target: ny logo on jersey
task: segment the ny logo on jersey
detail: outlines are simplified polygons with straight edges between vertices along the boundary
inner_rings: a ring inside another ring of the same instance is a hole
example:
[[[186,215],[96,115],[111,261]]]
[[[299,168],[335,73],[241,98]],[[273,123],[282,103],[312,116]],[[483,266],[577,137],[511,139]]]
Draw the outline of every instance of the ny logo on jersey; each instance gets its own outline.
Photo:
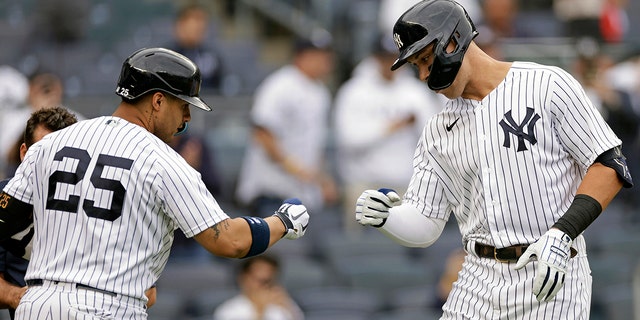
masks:
[[[526,108],[526,114],[523,120],[520,124],[516,123],[512,116],[511,110],[504,114],[504,119],[499,122],[499,123],[503,130],[505,136],[503,146],[510,149],[511,142],[509,134],[513,134],[518,140],[518,145],[517,152],[528,150],[524,142],[525,139],[534,146],[537,142],[535,136],[534,127],[535,123],[541,118],[538,114],[534,114],[534,108]],[[525,134],[524,129],[526,125],[527,132]]]

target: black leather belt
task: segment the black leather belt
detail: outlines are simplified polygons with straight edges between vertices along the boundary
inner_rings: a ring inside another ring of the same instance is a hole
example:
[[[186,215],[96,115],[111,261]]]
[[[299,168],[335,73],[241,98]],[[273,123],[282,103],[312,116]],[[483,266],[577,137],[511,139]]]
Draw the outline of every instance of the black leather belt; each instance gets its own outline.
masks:
[[[529,245],[528,244],[518,245],[514,245],[509,247],[501,248],[496,248],[492,246],[476,243],[475,246],[475,252],[479,257],[488,258],[494,259],[500,262],[507,263],[516,262],[520,257],[525,252]],[[571,259],[577,254],[577,250],[571,247]]]
[[[75,287],[79,289],[83,289],[90,290],[112,296],[117,296],[117,293],[97,288],[82,284],[78,283],[74,283]],[[26,280],[26,284],[29,286],[41,286],[44,284],[44,280],[40,279],[33,279],[29,280]],[[61,281],[50,281],[54,284],[56,284],[61,283]]]

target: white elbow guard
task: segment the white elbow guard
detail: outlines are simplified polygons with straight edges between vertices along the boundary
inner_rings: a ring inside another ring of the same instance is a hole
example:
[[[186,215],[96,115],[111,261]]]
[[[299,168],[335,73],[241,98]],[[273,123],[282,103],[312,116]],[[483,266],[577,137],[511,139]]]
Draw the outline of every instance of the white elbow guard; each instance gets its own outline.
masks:
[[[396,206],[389,209],[389,215],[385,224],[379,230],[388,237],[401,245],[409,247],[427,247],[434,243],[440,236],[446,223],[446,220],[434,218],[430,218],[423,215],[414,207],[406,203],[399,206]]]

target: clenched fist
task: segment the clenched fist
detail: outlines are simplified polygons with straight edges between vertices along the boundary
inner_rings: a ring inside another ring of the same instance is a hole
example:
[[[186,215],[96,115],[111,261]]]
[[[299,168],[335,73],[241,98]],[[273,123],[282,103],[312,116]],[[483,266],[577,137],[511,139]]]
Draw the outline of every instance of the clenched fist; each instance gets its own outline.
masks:
[[[368,190],[364,191],[357,201],[356,206],[356,221],[363,225],[370,225],[378,228],[383,226],[389,214],[389,210],[390,208],[401,204],[402,200],[398,194],[394,190],[383,188],[376,190]]]
[[[273,214],[281,219],[287,230],[283,237],[287,239],[296,239],[303,236],[309,223],[309,215],[306,208],[299,199],[295,198],[285,200],[278,210]]]

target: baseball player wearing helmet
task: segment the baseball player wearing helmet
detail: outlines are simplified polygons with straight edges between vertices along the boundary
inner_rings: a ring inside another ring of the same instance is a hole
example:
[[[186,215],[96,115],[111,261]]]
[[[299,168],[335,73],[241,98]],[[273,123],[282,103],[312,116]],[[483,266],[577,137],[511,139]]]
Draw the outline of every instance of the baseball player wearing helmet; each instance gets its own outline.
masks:
[[[430,119],[425,127],[414,157],[414,173],[403,199],[391,189],[366,190],[357,201],[356,218],[361,224],[373,226],[392,239],[406,246],[427,247],[437,240],[452,212],[455,216],[467,254],[461,271],[443,307],[443,319],[588,319],[592,284],[583,232],[607,206],[621,188],[632,185],[619,140],[593,106],[576,80],[560,68],[533,63],[497,61],[482,51],[472,40],[478,33],[463,8],[453,0],[424,0],[412,7],[399,18],[394,27],[394,37],[400,55],[392,67],[393,71],[408,62],[417,68],[419,76],[430,88],[450,99],[443,110]]]
[[[14,176],[0,194],[0,241],[32,222],[35,229],[31,259],[25,277],[28,288],[16,311],[16,319],[77,319],[98,317],[102,319],[147,319],[145,291],[157,281],[168,259],[175,229],[179,228],[188,237],[192,237],[213,254],[224,257],[239,258],[260,254],[281,238],[295,239],[304,235],[310,216],[298,199],[288,199],[273,216],[263,218],[246,216],[230,219],[207,190],[198,173],[166,143],[176,134],[184,131],[190,118],[190,104],[207,111],[212,109],[199,98],[200,72],[194,63],[178,53],[162,48],[149,48],[136,51],[123,64],[116,92],[123,99],[112,115],[83,121],[48,135],[30,148]],[[33,210],[33,218],[22,213]]]

